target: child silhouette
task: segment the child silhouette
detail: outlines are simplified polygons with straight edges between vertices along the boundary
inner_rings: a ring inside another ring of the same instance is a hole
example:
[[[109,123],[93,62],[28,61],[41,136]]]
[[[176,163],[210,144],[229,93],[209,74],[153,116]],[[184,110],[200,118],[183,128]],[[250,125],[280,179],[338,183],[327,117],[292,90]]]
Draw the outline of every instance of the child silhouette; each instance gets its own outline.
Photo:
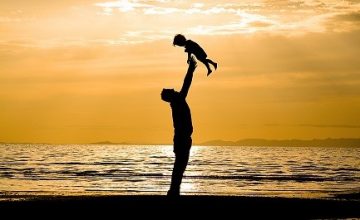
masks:
[[[189,53],[188,54],[188,58],[187,62],[189,63],[189,62],[191,58],[191,54],[194,54],[197,59],[205,65],[208,71],[207,75],[209,76],[210,75],[212,71],[209,65],[209,63],[213,65],[216,71],[217,67],[217,63],[216,63],[209,59],[207,59],[207,55],[205,51],[195,42],[191,40],[187,40],[184,35],[178,34],[174,37],[173,43],[174,47],[176,45],[178,46],[185,47],[185,52]]]

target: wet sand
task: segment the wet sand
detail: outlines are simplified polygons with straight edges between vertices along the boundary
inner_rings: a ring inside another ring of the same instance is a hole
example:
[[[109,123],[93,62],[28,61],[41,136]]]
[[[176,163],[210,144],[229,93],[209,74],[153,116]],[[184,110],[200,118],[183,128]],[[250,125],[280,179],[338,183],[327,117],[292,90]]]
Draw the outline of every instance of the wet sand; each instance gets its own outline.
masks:
[[[313,199],[281,198],[273,197],[253,197],[231,196],[182,196],[178,198],[169,198],[165,196],[160,196],[154,195],[148,196],[144,195],[134,196],[115,196],[48,196],[28,197],[18,198],[14,197],[0,202],[0,209],[1,213],[13,216],[25,214],[28,216],[46,217],[48,212],[58,216],[90,216],[94,215],[109,216],[118,216],[119,218],[129,214],[133,217],[146,215],[144,217],[183,217],[196,215],[207,216],[227,216],[231,217],[272,218],[302,219],[315,218],[351,218],[360,217],[360,202],[359,198]]]

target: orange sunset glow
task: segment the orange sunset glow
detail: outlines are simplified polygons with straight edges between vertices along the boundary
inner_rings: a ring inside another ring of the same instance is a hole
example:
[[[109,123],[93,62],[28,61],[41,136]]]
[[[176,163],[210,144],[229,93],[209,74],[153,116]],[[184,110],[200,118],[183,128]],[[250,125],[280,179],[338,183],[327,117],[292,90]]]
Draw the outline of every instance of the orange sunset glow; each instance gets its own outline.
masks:
[[[359,138],[360,129],[360,2],[356,0],[312,0],[292,1],[258,0],[232,1],[152,0],[148,1],[136,0],[66,0],[60,1],[14,0],[0,2],[0,142],[90,143],[99,141],[126,142],[139,144],[172,142],[173,128],[169,106],[160,99],[160,93],[163,88],[180,89],[187,69],[185,48],[173,47],[172,40],[176,34],[181,33],[203,46],[209,56],[219,63],[219,67],[207,78],[205,65],[198,64],[187,100],[191,108],[194,129],[193,138],[194,144],[216,139],[235,140],[246,138],[286,139],[339,138]]]

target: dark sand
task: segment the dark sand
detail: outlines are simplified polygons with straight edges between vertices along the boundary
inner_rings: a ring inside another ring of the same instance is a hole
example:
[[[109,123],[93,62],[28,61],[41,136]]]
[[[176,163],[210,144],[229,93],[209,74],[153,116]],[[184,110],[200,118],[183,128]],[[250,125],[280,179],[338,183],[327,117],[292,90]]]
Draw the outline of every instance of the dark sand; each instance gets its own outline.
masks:
[[[28,197],[21,200],[7,201],[0,201],[0,213],[4,216],[9,214],[13,217],[22,215],[40,217],[49,217],[53,218],[65,216],[78,216],[87,217],[100,215],[109,218],[114,216],[118,219],[130,219],[126,215],[133,217],[145,215],[146,218],[159,217],[165,217],[169,219],[177,219],[177,217],[203,216],[226,216],[238,219],[245,217],[266,219],[271,218],[301,219],[316,218],[360,218],[360,200],[343,198],[333,199],[305,199],[266,197],[217,196],[184,196],[174,199],[169,198],[165,196],[150,196],[140,195],[138,196],[50,196]]]

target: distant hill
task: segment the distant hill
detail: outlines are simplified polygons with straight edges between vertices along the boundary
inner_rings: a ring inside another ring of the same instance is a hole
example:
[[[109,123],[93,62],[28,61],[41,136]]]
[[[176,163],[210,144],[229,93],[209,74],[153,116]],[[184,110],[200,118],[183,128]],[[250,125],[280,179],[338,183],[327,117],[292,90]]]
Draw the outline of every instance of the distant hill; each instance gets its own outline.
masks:
[[[273,146],[296,147],[360,147],[360,139],[358,138],[350,139],[352,138],[343,138],[335,139],[329,138],[327,139],[323,139],[301,140],[296,139],[282,140],[278,140],[256,139],[246,139],[235,141],[214,140],[205,142],[199,145],[210,146]]]

